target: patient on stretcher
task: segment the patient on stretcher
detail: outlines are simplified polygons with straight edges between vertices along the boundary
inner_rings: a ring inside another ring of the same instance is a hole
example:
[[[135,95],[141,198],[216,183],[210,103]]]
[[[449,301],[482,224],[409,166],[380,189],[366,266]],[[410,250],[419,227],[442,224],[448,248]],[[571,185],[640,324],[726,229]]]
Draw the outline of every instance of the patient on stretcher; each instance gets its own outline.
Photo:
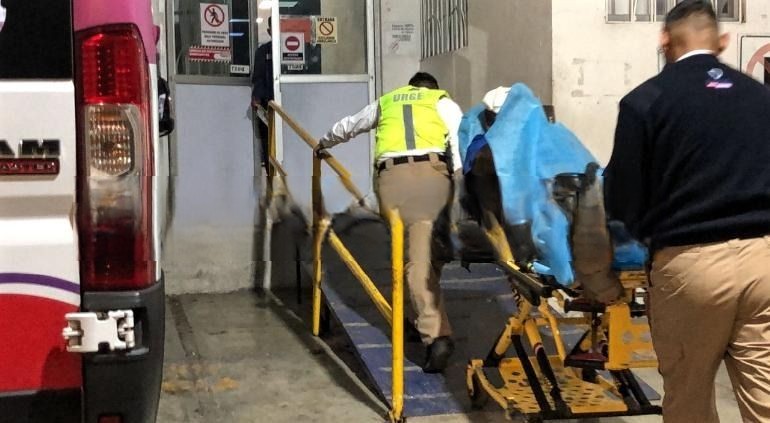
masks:
[[[604,209],[601,170],[595,158],[567,128],[547,117],[543,105],[525,85],[517,84],[509,89],[501,87],[488,93],[483,102],[467,112],[460,128],[460,150],[463,159],[467,197],[460,200],[464,208],[486,231],[498,224],[502,226],[517,263],[521,267],[561,286],[579,291],[584,298],[595,302],[612,303],[624,293],[616,272],[619,267],[643,269],[646,259],[646,251],[639,243],[626,237],[616,237],[614,246]],[[622,227],[612,226],[622,233]]]

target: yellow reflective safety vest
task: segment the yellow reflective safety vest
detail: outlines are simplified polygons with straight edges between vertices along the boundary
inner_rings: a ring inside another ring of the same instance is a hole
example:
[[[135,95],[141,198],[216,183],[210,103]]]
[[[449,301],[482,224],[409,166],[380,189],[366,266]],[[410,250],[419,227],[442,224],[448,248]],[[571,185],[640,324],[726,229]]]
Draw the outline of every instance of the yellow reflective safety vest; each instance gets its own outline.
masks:
[[[448,130],[437,109],[437,105],[440,99],[449,96],[446,91],[411,86],[407,86],[383,95],[379,101],[379,119],[376,132],[376,142],[375,159],[379,159],[384,153],[399,153],[417,149],[426,149],[430,148],[445,149]]]

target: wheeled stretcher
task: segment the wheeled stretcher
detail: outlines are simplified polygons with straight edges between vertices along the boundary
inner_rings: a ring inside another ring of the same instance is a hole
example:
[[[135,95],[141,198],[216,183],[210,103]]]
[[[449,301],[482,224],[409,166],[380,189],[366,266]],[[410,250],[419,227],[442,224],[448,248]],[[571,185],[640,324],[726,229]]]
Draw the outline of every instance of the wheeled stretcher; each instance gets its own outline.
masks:
[[[499,230],[488,233],[499,248],[499,266],[508,273],[517,301],[517,311],[507,321],[500,335],[485,358],[470,360],[467,370],[467,387],[474,407],[482,407],[491,398],[511,416],[521,415],[531,422],[553,419],[581,418],[629,415],[660,414],[660,407],[652,405],[630,369],[657,366],[643,307],[636,299],[647,285],[644,271],[620,271],[618,275],[624,289],[623,300],[609,306],[581,299],[579,293],[553,284],[517,265],[504,241],[496,236]],[[584,333],[578,342],[569,350],[561,332],[565,326],[580,327]],[[548,351],[542,335],[544,329],[552,333],[555,353]]]
[[[518,308],[508,319],[486,357],[470,360],[467,369],[467,388],[474,406],[482,407],[491,399],[511,417],[519,416],[530,422],[558,419],[660,414],[660,407],[653,405],[631,369],[657,367],[643,300],[647,284],[643,259],[630,263],[613,260],[613,245],[604,214],[600,170],[592,160],[574,161],[574,154],[565,159],[566,165],[549,167],[569,171],[549,175],[542,197],[522,197],[534,201],[548,201],[540,209],[528,214],[506,204],[512,198],[509,184],[518,182],[501,176],[515,174],[508,169],[493,163],[502,156],[500,142],[490,139],[488,145],[477,148],[466,174],[467,189],[470,194],[465,204],[474,219],[478,221],[491,244],[498,265],[507,273]],[[515,143],[517,138],[555,137],[541,109],[533,112],[529,106],[525,131],[499,130],[491,136],[511,137],[504,142]],[[514,87],[511,93],[520,97],[507,100],[500,115],[513,120],[520,116],[522,102],[534,103],[527,87]],[[483,133],[495,126],[495,114],[487,110],[470,112],[470,120],[478,116]],[[572,340],[562,335],[567,327],[580,330],[582,336]],[[525,177],[520,177],[521,190],[538,190],[536,183],[528,185]],[[533,180],[543,179],[543,167],[532,166]],[[532,116],[546,133],[532,131]],[[565,243],[567,254],[561,253],[554,240]],[[530,147],[530,154],[538,154]]]

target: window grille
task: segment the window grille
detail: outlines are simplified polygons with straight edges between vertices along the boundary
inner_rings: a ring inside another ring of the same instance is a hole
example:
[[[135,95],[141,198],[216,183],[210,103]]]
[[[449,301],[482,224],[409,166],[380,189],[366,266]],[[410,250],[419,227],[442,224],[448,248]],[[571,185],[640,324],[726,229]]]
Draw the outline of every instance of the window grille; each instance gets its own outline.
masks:
[[[421,7],[422,39],[422,59],[450,52],[468,46],[468,0],[422,0]]]
[[[647,22],[656,21],[661,22],[665,20],[666,13],[677,4],[684,0],[607,0],[607,22]],[[742,0],[703,0],[711,2],[717,14],[719,20],[725,22],[742,22]]]

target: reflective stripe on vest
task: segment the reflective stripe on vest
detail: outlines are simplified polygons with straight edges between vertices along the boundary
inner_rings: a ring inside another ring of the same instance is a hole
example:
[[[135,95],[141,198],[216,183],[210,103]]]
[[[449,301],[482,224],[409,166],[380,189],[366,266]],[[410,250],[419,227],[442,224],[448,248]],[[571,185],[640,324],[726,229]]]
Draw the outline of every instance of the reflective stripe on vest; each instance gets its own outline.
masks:
[[[417,149],[444,149],[446,145],[447,128],[437,109],[438,100],[449,95],[445,91],[408,86],[396,90],[382,96],[379,101],[379,119],[376,134],[376,144],[375,159],[386,153],[399,153]]]

